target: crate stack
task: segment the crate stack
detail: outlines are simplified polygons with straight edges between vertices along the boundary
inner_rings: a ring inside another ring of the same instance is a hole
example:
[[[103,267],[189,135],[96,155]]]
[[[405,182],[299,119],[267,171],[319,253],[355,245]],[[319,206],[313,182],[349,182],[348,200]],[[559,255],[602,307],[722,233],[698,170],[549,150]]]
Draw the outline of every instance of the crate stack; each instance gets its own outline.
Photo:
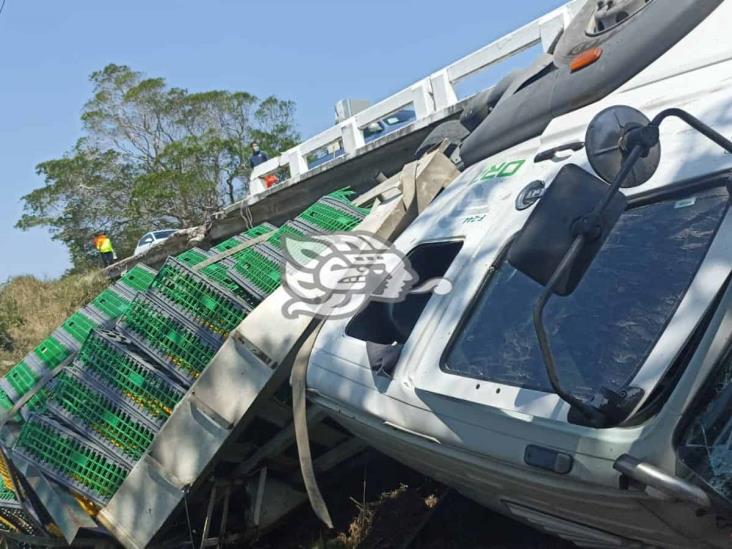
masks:
[[[138,292],[146,290],[154,279],[156,272],[140,264],[127,272],[118,283],[105,290],[88,305],[70,316],[65,322],[4,376],[0,380],[0,412],[9,410],[46,375],[78,352],[89,333],[97,327],[110,325],[127,310]],[[34,411],[43,406],[42,394],[32,398],[24,408],[24,412]]]
[[[156,271],[140,264],[128,271],[119,281],[102,292],[87,306],[74,313],[57,329],[5,375],[0,380],[0,410],[5,411],[9,410],[54,369],[66,362],[70,364],[83,348],[86,340],[95,330],[111,326],[131,305],[138,292],[146,290],[156,275]],[[37,527],[29,517],[8,474],[4,474],[8,469],[4,461],[0,459],[0,529],[4,525],[14,531],[28,534],[37,533]],[[31,424],[48,413],[49,385],[38,390],[13,419],[21,423],[30,420]],[[18,443],[16,447],[22,455],[32,455],[23,451],[23,446],[30,439],[26,436],[24,444]],[[47,443],[55,444],[53,437]],[[44,463],[40,457],[35,463]]]
[[[354,206],[348,201],[348,192],[340,191],[322,198],[308,208],[294,220],[287,223],[273,233],[268,240],[247,250],[237,258],[237,262],[231,271],[231,279],[241,290],[240,297],[254,307],[278,288],[281,282],[281,274],[286,258],[283,242],[285,236],[303,237],[326,233],[347,232],[356,227],[367,216],[368,210]]]
[[[85,497],[100,506],[104,506],[114,494],[132,468],[122,460],[116,459],[115,455],[57,419],[51,413],[33,414],[20,433],[14,451],[40,468],[44,474]]]
[[[227,336],[262,300],[279,286],[281,269],[286,259],[282,248],[284,236],[304,236],[353,229],[367,213],[351,205],[345,192],[339,192],[320,200],[296,219],[276,228],[269,224],[257,226],[206,251],[195,248],[168,259],[158,273],[140,266],[127,273],[119,283],[98,296],[88,307],[74,314],[62,326],[63,333],[43,342],[44,347],[7,380],[14,397],[26,391],[49,371],[65,361],[69,364],[33,398],[38,400],[25,408],[25,420],[13,450],[27,459],[53,479],[99,507],[105,505],[152,442],[190,386],[196,381],[224,342]],[[266,240],[239,250],[247,241],[267,235]]]
[[[21,502],[11,472],[10,466],[6,459],[4,453],[0,452],[0,533],[7,532],[33,534],[41,534],[42,530],[38,520],[25,507]]]

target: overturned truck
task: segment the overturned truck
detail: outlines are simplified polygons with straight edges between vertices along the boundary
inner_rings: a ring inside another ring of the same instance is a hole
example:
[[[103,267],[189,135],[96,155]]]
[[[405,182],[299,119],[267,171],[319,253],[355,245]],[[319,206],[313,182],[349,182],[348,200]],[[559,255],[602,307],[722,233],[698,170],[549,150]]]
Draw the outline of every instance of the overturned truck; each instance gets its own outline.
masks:
[[[280,228],[257,226],[209,251],[192,250],[170,260],[156,273],[139,267],[73,317],[0,382],[3,415],[0,522],[9,539],[36,544],[118,542],[129,548],[190,542],[202,546],[240,544],[306,499],[326,525],[331,518],[318,488],[334,465],[370,445],[494,510],[583,546],[728,547],[732,528],[732,315],[730,215],[732,41],[727,31],[732,5],[722,0],[629,0],[588,3],[534,64],[470,100],[460,120],[448,122],[425,140],[418,160],[361,197],[335,192]]]

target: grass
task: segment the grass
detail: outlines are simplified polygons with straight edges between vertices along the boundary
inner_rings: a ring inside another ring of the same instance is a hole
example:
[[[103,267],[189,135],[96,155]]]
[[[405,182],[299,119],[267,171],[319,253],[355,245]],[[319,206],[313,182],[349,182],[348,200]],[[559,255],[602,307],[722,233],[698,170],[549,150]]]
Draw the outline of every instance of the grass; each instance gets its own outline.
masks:
[[[41,280],[31,276],[22,276],[11,279],[0,287],[0,376],[20,360],[55,329],[72,313],[80,307],[87,304],[109,284],[108,279],[99,271],[86,274],[70,275],[57,280]]]

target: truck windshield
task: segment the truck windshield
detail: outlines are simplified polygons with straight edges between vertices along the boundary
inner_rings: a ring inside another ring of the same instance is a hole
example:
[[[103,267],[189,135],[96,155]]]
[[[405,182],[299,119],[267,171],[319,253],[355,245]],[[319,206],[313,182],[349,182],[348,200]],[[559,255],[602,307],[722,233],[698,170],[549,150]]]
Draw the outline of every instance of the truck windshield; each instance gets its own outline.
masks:
[[[729,194],[725,188],[718,188],[684,198],[662,201],[626,210],[578,288],[570,297],[552,297],[545,312],[546,325],[563,385],[578,397],[588,401],[603,388],[617,391],[629,383],[640,369],[675,312],[700,266],[728,208]],[[537,342],[532,320],[532,308],[543,288],[505,262],[498,268],[479,295],[446,355],[442,368],[449,373],[545,392],[552,392]]]

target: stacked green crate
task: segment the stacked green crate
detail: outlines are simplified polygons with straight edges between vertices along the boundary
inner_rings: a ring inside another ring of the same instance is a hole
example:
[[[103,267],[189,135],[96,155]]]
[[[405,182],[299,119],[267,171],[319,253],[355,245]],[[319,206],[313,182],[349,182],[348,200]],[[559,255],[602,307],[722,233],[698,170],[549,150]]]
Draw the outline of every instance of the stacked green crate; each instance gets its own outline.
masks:
[[[260,302],[278,288],[281,282],[281,271],[285,260],[282,249],[284,236],[300,237],[325,232],[344,232],[352,230],[366,217],[368,210],[353,206],[347,199],[348,191],[343,190],[323,198],[311,206],[293,221],[288,222],[275,232],[266,242],[244,251],[236,257],[236,263],[231,270],[233,281],[244,289],[246,294],[250,295],[252,304]]]
[[[208,265],[200,270],[200,274],[232,293],[239,298],[244,300],[250,307],[257,305],[251,298],[233,279],[230,272],[231,268],[235,265],[237,257],[241,257],[246,255],[246,249],[225,258],[221,261]],[[211,249],[214,254],[222,254],[246,242],[277,230],[275,226],[269,223],[264,223],[250,229],[215,246]]]
[[[41,414],[32,416],[23,427],[13,450],[40,468],[44,473],[63,485],[84,496],[101,506],[106,505],[129,473],[131,467],[112,455],[106,450],[48,416]]]
[[[48,369],[52,369],[59,365],[71,355],[73,351],[65,346],[52,336],[45,339],[35,348],[34,353],[44,364]]]
[[[147,421],[123,400],[105,392],[103,387],[84,377],[77,368],[69,368],[55,378],[49,389],[47,408],[50,412],[74,426],[74,430],[83,434],[88,438],[104,447],[116,456],[131,465],[140,459],[152,441],[158,427]]]
[[[69,317],[62,325],[63,330],[72,337],[79,346],[83,343],[91,331],[102,323],[102,319],[92,310],[88,307],[84,307]]]
[[[252,228],[240,234],[222,242],[210,249],[215,253],[224,253],[243,243],[264,235],[276,230],[275,226],[269,223],[263,223]]]
[[[47,371],[41,362],[32,356],[29,356],[12,368],[0,381],[0,385],[5,393],[9,395],[13,401],[17,401],[21,396],[34,387]]]
[[[361,223],[369,212],[369,209],[354,207],[349,201],[338,194],[335,194],[324,197],[301,213],[297,218],[312,225],[319,227],[326,232],[346,232],[351,230]]]
[[[80,348],[92,330],[117,318],[127,310],[135,293],[147,289],[157,272],[143,265],[138,265],[126,273],[118,284],[106,289],[95,298],[89,306],[84,307],[70,316],[60,327],[38,345],[34,350],[4,376],[0,380],[0,410],[8,410],[41,380],[47,372],[57,367],[74,355]],[[42,409],[45,401],[45,391],[40,391],[30,399],[23,409],[23,414]]]
[[[13,489],[8,487],[4,481],[0,483],[0,507],[8,504],[12,504],[18,501],[17,496]]]
[[[119,285],[127,288],[133,293],[142,292],[148,289],[157,273],[156,271],[142,264],[138,264],[129,270],[120,278]]]
[[[194,272],[176,258],[169,258],[154,281],[151,290],[160,295],[187,313],[199,323],[215,334],[224,337],[239,324],[244,317],[251,311],[250,307],[226,289],[209,280],[202,274]]]
[[[176,256],[176,259],[187,266],[192,267],[208,259],[210,256],[209,252],[207,252],[198,248],[192,248]]]
[[[247,240],[237,235],[230,238],[226,240],[211,248],[211,252],[215,254],[222,254],[227,252],[246,242]]]
[[[185,390],[146,360],[130,341],[115,332],[103,331],[92,332],[77,356],[75,367],[82,371],[84,377],[105,388],[106,392],[119,395],[149,421],[160,427],[170,415],[174,407],[185,394]]]
[[[238,235],[240,238],[244,238],[246,240],[252,240],[256,238],[272,232],[278,228],[274,225],[265,221],[264,223],[257,225]]]
[[[230,269],[234,264],[232,261],[211,264],[203,268],[200,272],[205,277],[233,293],[235,295],[241,298],[240,288],[232,278],[230,275]]]
[[[285,236],[299,238],[303,238],[307,236],[311,236],[317,234],[322,234],[324,231],[316,227],[308,225],[296,220],[294,221],[289,221],[284,224],[271,235],[266,241],[268,243],[280,250],[283,250],[283,240]]]
[[[129,307],[131,303],[131,299],[117,288],[111,287],[97,296],[92,302],[93,306],[110,319],[117,318],[123,315]]]
[[[185,386],[190,386],[208,364],[222,344],[222,340],[187,318],[152,295],[140,293],[118,325],[122,332],[147,353],[169,368],[172,375]]]
[[[13,408],[13,402],[7,393],[4,389],[0,388],[0,413],[8,411]]]
[[[268,243],[261,243],[245,251],[231,270],[231,278],[247,292],[253,305],[257,304],[276,290],[281,282],[281,270],[285,260],[279,250]]]

